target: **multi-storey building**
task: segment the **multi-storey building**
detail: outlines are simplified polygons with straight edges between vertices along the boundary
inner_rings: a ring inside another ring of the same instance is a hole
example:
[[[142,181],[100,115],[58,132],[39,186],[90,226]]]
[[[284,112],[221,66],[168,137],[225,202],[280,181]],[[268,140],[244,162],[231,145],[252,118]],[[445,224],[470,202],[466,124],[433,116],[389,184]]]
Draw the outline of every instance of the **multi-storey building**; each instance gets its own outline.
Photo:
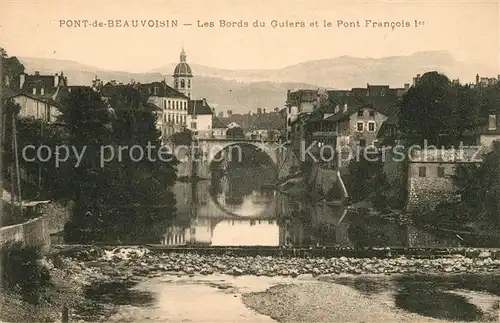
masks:
[[[156,82],[140,85],[141,91],[144,95],[148,96],[148,102],[154,104],[162,111],[157,120],[157,127],[161,130],[163,138],[167,138],[173,134],[182,131],[187,126],[187,116],[188,112],[189,98],[182,93],[167,85],[165,81],[160,82]]]
[[[19,74],[19,84],[9,84],[9,89],[3,99],[10,99],[21,106],[20,116],[27,117],[32,117],[45,120],[47,122],[54,122],[60,114],[60,101],[63,95],[67,90],[67,79],[63,74],[47,75],[42,75],[36,71],[33,75],[23,74]]]

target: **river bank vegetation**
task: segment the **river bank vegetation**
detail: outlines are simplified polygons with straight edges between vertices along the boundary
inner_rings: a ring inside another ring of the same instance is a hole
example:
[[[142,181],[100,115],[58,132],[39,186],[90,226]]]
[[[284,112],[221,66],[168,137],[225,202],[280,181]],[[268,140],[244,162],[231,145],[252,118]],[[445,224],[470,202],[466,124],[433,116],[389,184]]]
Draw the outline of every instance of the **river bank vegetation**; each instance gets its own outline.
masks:
[[[432,231],[436,234],[447,235],[461,234],[462,243],[473,246],[500,246],[500,197],[500,148],[497,144],[493,150],[483,156],[483,162],[479,164],[457,164],[455,174],[451,177],[456,190],[452,195],[459,198],[451,200],[445,196],[435,209],[426,207],[409,213],[404,210],[409,197],[407,192],[408,170],[408,158],[387,170],[388,162],[382,162],[380,158],[373,160],[362,159],[350,163],[346,180],[354,204],[363,201],[368,201],[379,218],[392,212],[396,218],[400,218],[402,214],[420,228]],[[397,132],[399,142],[405,146],[416,145],[424,146],[433,145],[439,148],[459,147],[461,142],[465,145],[474,144],[487,123],[489,115],[500,115],[500,84],[478,87],[451,81],[445,76],[436,72],[430,72],[423,75],[417,84],[402,97],[398,114]],[[383,241],[385,236],[376,232],[372,235],[379,236]],[[365,214],[363,222],[368,219]]]

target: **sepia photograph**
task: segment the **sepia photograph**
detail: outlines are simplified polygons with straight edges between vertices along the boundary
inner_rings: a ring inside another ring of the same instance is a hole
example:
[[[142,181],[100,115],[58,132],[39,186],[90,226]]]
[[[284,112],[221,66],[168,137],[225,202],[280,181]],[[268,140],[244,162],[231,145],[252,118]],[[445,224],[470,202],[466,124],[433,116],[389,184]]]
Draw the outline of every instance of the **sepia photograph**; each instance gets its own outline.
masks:
[[[0,4],[0,322],[157,322],[230,323],[457,322],[500,322],[500,1],[278,1],[112,0],[102,1],[52,0],[26,1],[4,0]]]

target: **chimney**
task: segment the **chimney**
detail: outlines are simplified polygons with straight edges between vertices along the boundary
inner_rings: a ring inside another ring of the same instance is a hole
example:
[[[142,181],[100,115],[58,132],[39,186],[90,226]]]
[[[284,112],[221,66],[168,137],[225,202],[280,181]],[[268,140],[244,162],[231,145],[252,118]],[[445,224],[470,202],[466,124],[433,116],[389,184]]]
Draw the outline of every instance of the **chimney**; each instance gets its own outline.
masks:
[[[19,88],[22,89],[25,82],[25,74],[23,73],[21,74],[20,75],[20,83]]]
[[[54,87],[57,87],[59,84],[59,76],[57,72],[54,76]]]
[[[480,78],[478,73],[476,76],[476,84],[479,84]]]
[[[417,73],[416,77],[413,78],[413,86],[416,86],[420,80],[420,76],[422,75],[418,74]]]
[[[409,83],[405,83],[404,86],[405,91],[408,91],[410,87],[410,84]]]
[[[34,74],[38,76],[40,75],[40,72],[39,71],[35,71]]]
[[[207,106],[207,103],[206,98],[203,98],[203,106]]]

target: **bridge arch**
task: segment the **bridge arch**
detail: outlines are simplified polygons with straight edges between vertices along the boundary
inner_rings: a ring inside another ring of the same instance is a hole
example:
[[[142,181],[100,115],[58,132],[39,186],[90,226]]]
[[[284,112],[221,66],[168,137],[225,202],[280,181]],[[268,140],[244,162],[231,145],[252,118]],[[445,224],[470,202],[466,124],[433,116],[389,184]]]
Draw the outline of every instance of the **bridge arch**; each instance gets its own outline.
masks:
[[[197,159],[196,165],[197,169],[196,173],[199,178],[210,179],[212,170],[214,170],[214,167],[224,160],[228,160],[228,156],[223,154],[234,153],[239,154],[246,149],[251,148],[256,153],[266,157],[269,164],[277,169],[278,167],[279,155],[280,151],[279,146],[276,141],[262,141],[239,139],[208,139],[202,138],[198,143],[200,158]],[[236,157],[240,158],[241,155]]]
[[[251,147],[257,152],[264,152],[265,154],[274,165],[278,165],[277,150],[277,143],[270,141],[266,142],[262,141],[240,140],[236,140],[232,141],[215,141],[211,142],[207,141],[203,142],[200,146],[207,161],[210,165],[213,161],[217,162],[221,161],[222,154],[227,151],[231,151],[239,153],[245,148]]]

